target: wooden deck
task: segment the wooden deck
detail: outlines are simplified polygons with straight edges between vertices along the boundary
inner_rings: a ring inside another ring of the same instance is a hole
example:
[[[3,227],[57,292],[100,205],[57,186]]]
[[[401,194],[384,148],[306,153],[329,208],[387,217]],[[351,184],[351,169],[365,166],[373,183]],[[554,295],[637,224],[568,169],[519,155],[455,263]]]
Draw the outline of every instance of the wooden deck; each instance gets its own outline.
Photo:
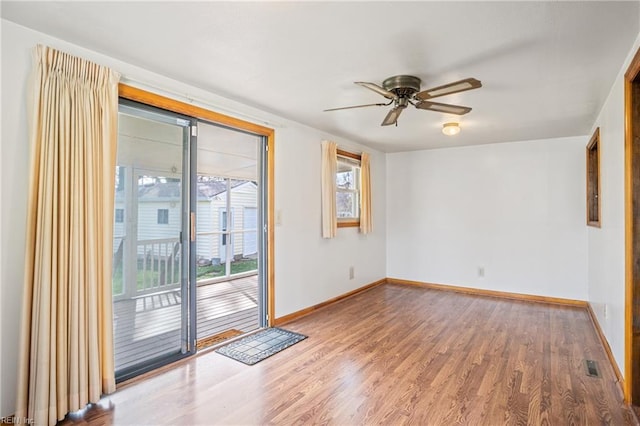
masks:
[[[114,302],[115,336],[115,360],[116,370],[127,368],[143,360],[148,360],[177,351],[180,347],[181,331],[181,299],[179,290],[175,290]],[[257,275],[217,283],[197,286],[197,338],[199,339],[232,329],[248,332],[258,328],[258,300]]]

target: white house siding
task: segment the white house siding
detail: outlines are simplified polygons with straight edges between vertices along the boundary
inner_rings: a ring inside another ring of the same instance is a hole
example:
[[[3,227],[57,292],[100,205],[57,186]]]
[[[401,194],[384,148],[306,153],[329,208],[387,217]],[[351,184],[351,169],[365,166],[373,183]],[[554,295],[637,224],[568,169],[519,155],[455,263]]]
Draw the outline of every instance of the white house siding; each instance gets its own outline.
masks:
[[[257,237],[257,229],[258,211],[257,207],[243,207],[243,221],[245,230],[255,229],[255,231],[247,232],[243,232],[243,256],[249,256],[257,253],[258,244]]]
[[[175,239],[179,237],[181,229],[181,219],[180,200],[140,200],[138,210],[138,241],[162,239]],[[226,191],[214,196],[211,200],[199,199],[197,207],[197,233],[220,231],[220,216],[226,205]],[[231,189],[231,209],[233,230],[238,231],[244,229],[244,216],[245,208],[257,208],[257,187],[253,182],[248,182]],[[221,236],[217,235],[199,235],[197,239],[197,257],[208,260],[221,258],[220,254]],[[116,201],[115,208],[124,210],[124,222],[115,222],[113,249],[114,253],[118,250],[122,237],[126,237],[126,222],[130,219],[126,216],[130,214],[122,201]],[[233,235],[233,256],[239,256],[255,254],[244,251],[245,234],[237,233]],[[158,224],[158,209],[167,209],[169,213],[169,224]],[[143,255],[145,250],[142,246],[138,246],[138,254]],[[254,241],[257,237],[254,231],[253,236],[247,236],[249,241]],[[250,227],[256,229],[257,223]],[[254,242],[249,243],[255,247]]]
[[[150,255],[168,256],[175,249],[175,245],[179,240],[182,220],[181,215],[180,200],[164,201],[140,201],[138,209],[138,237],[137,256]],[[168,224],[158,224],[158,209],[168,209]],[[175,240],[173,241],[168,241],[162,244],[140,244],[141,241],[164,240],[162,239]]]
[[[196,229],[197,233],[214,231],[212,220],[211,201],[202,199],[197,202],[197,208]],[[196,241],[196,253],[198,258],[211,259],[211,248],[214,241],[217,241],[217,237],[213,235],[198,235]]]
[[[257,208],[257,187],[253,182],[248,182],[231,189],[231,203],[232,229],[238,231],[244,229],[244,208]],[[227,195],[226,191],[214,196],[211,202],[211,219],[212,229],[219,230],[221,225],[220,220],[221,214],[226,208],[226,199]],[[234,256],[243,256],[244,237],[243,233],[239,232],[232,235],[233,243],[233,252]],[[211,245],[212,249],[210,258],[221,258],[220,253],[220,246],[221,236],[215,236],[216,243]],[[255,229],[254,225],[251,229]],[[200,255],[200,250],[197,254]]]
[[[166,239],[167,238],[178,238],[182,228],[182,224],[180,206],[180,201],[158,201],[150,202],[140,201],[138,211],[138,240]],[[158,224],[158,209],[167,209],[169,213],[169,224]]]

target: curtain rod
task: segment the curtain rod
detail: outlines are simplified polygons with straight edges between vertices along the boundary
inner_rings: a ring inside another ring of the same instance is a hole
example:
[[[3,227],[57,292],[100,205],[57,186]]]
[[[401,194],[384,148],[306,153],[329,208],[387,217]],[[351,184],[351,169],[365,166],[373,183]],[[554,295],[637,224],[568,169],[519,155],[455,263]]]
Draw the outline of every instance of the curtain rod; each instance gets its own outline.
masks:
[[[257,124],[262,124],[274,128],[283,128],[285,125],[273,122],[232,109],[218,105],[206,100],[192,96],[187,93],[183,93],[171,90],[151,84],[147,82],[128,77],[123,75],[121,78],[121,83],[126,84],[130,84],[142,89],[148,89],[173,96],[176,96],[192,104],[199,104],[206,107],[211,108],[218,112],[226,113],[234,116],[238,118],[243,118],[251,121]],[[231,99],[225,98],[233,102],[238,102]]]

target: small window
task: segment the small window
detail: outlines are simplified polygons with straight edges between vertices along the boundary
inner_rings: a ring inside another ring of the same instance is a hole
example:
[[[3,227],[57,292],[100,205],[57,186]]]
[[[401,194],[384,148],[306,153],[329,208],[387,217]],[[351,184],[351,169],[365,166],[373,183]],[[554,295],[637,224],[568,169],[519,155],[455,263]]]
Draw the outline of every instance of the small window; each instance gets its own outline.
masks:
[[[123,223],[124,221],[124,209],[120,208],[116,208],[115,211],[115,222],[118,223]]]
[[[337,155],[336,192],[336,208],[338,223],[339,227],[359,226],[360,212],[360,155],[349,153],[344,151],[338,150]]]
[[[157,223],[160,224],[168,224],[169,222],[169,210],[167,209],[158,209],[157,212]]]
[[[600,214],[600,205],[601,193],[599,159],[599,127],[595,131],[586,148],[587,176],[587,226],[601,227]]]

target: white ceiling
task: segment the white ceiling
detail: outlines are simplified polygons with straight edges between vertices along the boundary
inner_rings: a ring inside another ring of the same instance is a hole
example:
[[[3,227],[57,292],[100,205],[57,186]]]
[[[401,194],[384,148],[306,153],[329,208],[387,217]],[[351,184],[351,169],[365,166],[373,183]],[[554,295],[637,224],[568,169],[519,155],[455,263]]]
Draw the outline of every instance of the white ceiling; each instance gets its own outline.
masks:
[[[198,174],[205,174],[216,176],[230,177],[236,179],[258,181],[258,155],[261,137],[205,123],[198,123],[198,145],[197,168]]]
[[[549,2],[376,2],[0,2],[3,18],[249,105],[388,152],[430,148],[581,135],[587,135],[639,31],[640,11],[638,2],[553,1]],[[409,108],[400,117],[398,127],[380,127],[388,106],[328,112],[321,110],[339,106],[381,102],[386,99],[352,82],[367,81],[379,84],[388,76],[407,73],[423,79],[423,89],[472,76],[482,81],[484,88],[435,99],[472,107],[473,111],[460,119],[462,132],[453,138],[442,135],[441,126],[453,116]]]
[[[183,142],[185,137],[185,130],[183,125],[168,117],[163,119],[162,115],[121,107],[118,122],[118,164],[131,166],[142,171],[160,173],[166,176],[172,176],[182,171]],[[254,181],[258,180],[258,155],[261,137],[206,123],[200,122],[198,126],[198,159],[197,170],[198,174]],[[148,155],[151,151],[155,155]]]

